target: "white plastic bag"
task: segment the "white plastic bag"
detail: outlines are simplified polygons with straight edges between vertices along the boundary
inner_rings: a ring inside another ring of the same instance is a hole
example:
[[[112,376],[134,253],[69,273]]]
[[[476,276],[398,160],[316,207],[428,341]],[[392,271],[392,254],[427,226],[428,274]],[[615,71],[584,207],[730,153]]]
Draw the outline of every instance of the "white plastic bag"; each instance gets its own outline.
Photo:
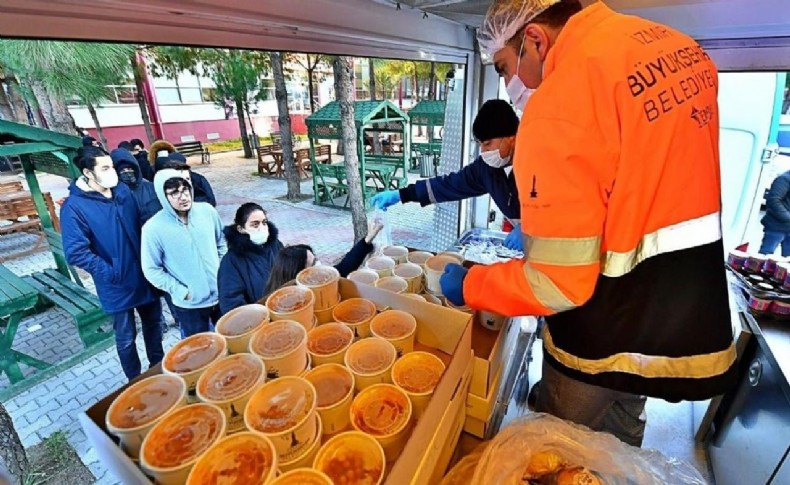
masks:
[[[585,427],[568,422],[547,414],[533,413],[515,421],[500,431],[482,452],[478,449],[471,455],[458,463],[442,481],[442,485],[482,484],[513,485],[539,484],[566,485],[703,485],[707,483],[695,468],[683,461],[666,457],[656,450],[645,450],[630,446],[607,433],[594,432]],[[578,477],[566,481],[575,472]]]
[[[382,229],[377,238],[378,244],[382,247],[384,247],[392,245],[391,227],[388,221],[387,213],[379,209],[374,209],[371,214],[374,224],[381,224]]]

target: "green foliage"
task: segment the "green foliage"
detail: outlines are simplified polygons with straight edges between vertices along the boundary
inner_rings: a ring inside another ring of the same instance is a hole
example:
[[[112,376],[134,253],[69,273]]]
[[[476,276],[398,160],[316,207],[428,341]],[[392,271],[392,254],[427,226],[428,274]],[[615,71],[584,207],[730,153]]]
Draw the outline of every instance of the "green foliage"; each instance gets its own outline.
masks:
[[[59,430],[43,440],[44,444],[49,456],[57,463],[61,463],[65,460],[70,447],[68,443],[68,437],[67,433],[61,430]]]
[[[126,84],[131,77],[129,61],[134,52],[134,46],[126,44],[113,44],[55,41],[0,39],[0,64],[13,72],[22,79],[35,79],[40,81],[55,94],[65,98],[76,96],[86,103],[96,104],[105,97],[105,85]]]

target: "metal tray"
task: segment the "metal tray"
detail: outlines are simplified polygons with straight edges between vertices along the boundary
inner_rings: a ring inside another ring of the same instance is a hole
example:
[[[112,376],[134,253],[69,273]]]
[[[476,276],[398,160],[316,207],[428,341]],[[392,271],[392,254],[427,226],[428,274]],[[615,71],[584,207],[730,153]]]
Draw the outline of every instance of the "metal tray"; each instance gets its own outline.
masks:
[[[474,228],[468,230],[462,234],[452,249],[456,250],[461,249],[471,243],[475,243],[488,242],[495,246],[501,247],[501,250],[497,249],[496,253],[499,258],[507,260],[524,256],[522,252],[515,255],[509,250],[503,246],[504,241],[509,233],[481,228]]]

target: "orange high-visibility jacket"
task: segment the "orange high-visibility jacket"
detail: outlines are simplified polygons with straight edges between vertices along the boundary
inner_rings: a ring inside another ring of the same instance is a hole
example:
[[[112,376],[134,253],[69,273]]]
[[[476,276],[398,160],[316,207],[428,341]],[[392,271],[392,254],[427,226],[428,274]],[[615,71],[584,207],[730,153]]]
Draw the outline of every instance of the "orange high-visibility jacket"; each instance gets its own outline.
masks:
[[[673,400],[708,398],[722,392],[735,381],[735,356],[723,260],[720,215],[719,132],[717,101],[718,80],[715,65],[694,40],[672,29],[640,18],[618,14],[599,2],[570,18],[545,61],[543,83],[530,99],[518,130],[514,166],[520,198],[526,258],[496,265],[472,267],[464,283],[464,296],[469,306],[510,315],[548,315],[544,338],[545,359],[560,371],[585,382],[614,389]]]

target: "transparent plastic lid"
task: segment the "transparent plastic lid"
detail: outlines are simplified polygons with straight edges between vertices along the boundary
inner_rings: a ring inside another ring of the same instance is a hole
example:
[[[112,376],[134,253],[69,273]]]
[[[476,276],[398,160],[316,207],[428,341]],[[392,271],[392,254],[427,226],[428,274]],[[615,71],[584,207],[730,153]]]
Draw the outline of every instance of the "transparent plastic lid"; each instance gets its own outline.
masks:
[[[349,371],[344,367],[338,364],[326,364],[317,367],[306,374],[305,378],[312,383],[316,390],[317,400],[317,407],[322,408],[331,406],[339,402],[349,395],[353,387],[353,378]]]
[[[237,354],[220,359],[209,367],[199,379],[197,393],[203,398],[213,401],[225,401],[240,396],[249,391],[258,383],[263,375],[264,367],[260,359],[250,354]]]
[[[164,361],[165,368],[171,371],[179,374],[188,373],[202,368],[218,358],[222,354],[226,347],[223,336],[213,333],[207,332],[193,335],[177,343],[166,355]]]
[[[264,306],[259,304],[243,305],[235,309],[223,316],[217,324],[217,332],[223,335],[231,337],[242,335],[256,328],[265,320],[269,317],[269,310]]]
[[[265,358],[275,358],[288,354],[303,344],[306,339],[306,332],[303,326],[296,322],[288,320],[283,320],[268,324],[259,330],[253,337],[251,341],[251,350],[255,353]]]
[[[276,290],[267,300],[267,306],[273,311],[280,313],[290,313],[300,310],[309,304],[313,297],[312,292],[308,289],[296,286],[292,286]]]
[[[335,484],[345,483],[363,485],[372,485],[378,483],[385,469],[385,458],[381,447],[374,438],[359,432],[346,432],[333,437],[320,449],[315,461],[315,467],[329,476]]]
[[[404,279],[400,277],[395,276],[381,278],[375,282],[375,286],[378,288],[395,293],[400,293],[404,291],[408,288],[408,282]]]
[[[376,256],[369,259],[366,264],[367,267],[374,270],[383,270],[390,269],[394,267],[396,263],[393,259],[387,256]]]
[[[378,336],[387,339],[396,339],[405,337],[416,331],[416,320],[411,314],[397,310],[387,310],[376,316],[371,322],[371,330]]]
[[[373,337],[360,340],[351,345],[346,354],[345,361],[350,369],[359,374],[367,375],[376,374],[386,370],[392,365],[397,356],[396,351],[392,344],[382,339]]]
[[[164,469],[178,467],[200,456],[220,438],[224,432],[224,415],[220,409],[212,405],[204,404],[194,404],[180,408],[168,415],[151,430],[144,442],[142,449],[142,455],[144,462],[153,467]]]
[[[313,410],[315,406],[315,390],[309,382],[303,379],[290,377],[277,379],[266,384],[252,396],[248,404],[245,416],[255,430],[265,433],[279,433],[293,428],[303,421]]]
[[[445,369],[444,363],[437,357],[426,352],[412,352],[405,355],[397,361],[393,368],[393,381],[400,387],[412,393],[421,393],[432,392],[438,383]]]
[[[366,270],[357,270],[349,274],[348,277],[349,280],[363,284],[372,285],[379,279],[379,274],[372,270]]]
[[[111,426],[121,429],[132,429],[148,424],[164,414],[184,398],[185,384],[180,377],[169,375],[157,375],[145,379],[133,385],[120,394],[114,401],[108,413],[108,421]]]
[[[309,332],[308,339],[308,348],[310,352],[319,355],[331,355],[336,353],[347,347],[353,341],[353,331],[349,329],[346,325],[334,322],[318,326]]]
[[[338,280],[340,276],[338,270],[331,266],[314,266],[303,270],[296,276],[297,283],[309,286],[319,286]]]
[[[411,412],[411,405],[408,397],[403,391],[392,385],[386,384],[381,384],[366,388],[353,400],[351,411],[351,416],[356,429],[371,435],[380,437],[392,435],[400,431],[408,422]]]
[[[375,304],[367,300],[359,298],[353,298],[340,302],[334,309],[332,314],[335,321],[345,323],[354,324],[366,321],[376,315],[377,310]]]
[[[189,477],[187,485],[250,484],[262,483],[269,477],[272,467],[275,466],[274,447],[267,438],[252,432],[244,432],[226,438],[215,445],[199,459]]]

